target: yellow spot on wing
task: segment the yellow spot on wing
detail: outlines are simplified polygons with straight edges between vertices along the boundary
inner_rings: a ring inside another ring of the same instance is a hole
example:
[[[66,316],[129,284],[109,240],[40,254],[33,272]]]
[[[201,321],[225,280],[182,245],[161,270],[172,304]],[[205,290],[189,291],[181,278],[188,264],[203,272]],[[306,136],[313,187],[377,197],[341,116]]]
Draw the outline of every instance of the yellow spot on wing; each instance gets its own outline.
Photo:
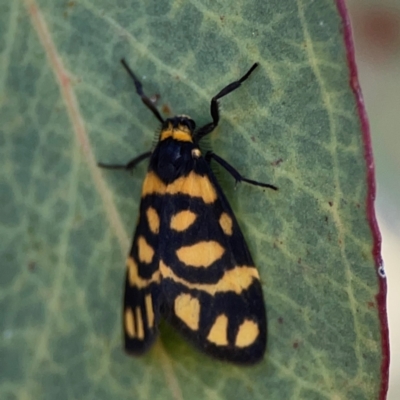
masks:
[[[157,212],[153,207],[149,207],[146,211],[146,213],[148,224],[152,233],[157,234],[159,233],[160,221],[160,220],[159,216]]]
[[[139,306],[136,307],[136,312],[137,330],[137,335],[138,339],[143,340],[144,336],[143,320],[141,310]]]
[[[216,319],[207,337],[207,340],[217,345],[224,346],[228,345],[227,333],[228,323],[228,317],[224,314],[220,314]]]
[[[217,199],[217,195],[213,185],[210,181],[207,176],[202,176],[192,171],[187,176],[181,177],[177,179],[173,182],[167,186],[165,193],[172,194],[184,194],[188,195],[192,197],[199,197],[206,203],[213,203]]]
[[[142,236],[140,236],[137,243],[138,247],[139,260],[142,262],[150,264],[152,260],[154,255],[154,249],[147,243],[146,239]]]
[[[153,327],[154,323],[154,313],[152,299],[151,294],[147,294],[145,297],[145,303],[147,318],[148,326],[149,328]]]
[[[176,252],[178,259],[185,264],[189,266],[198,267],[208,267],[216,261],[221,258],[225,251],[225,250],[218,242],[214,241],[203,241],[193,245],[180,247]]]
[[[127,261],[128,273],[128,279],[131,286],[134,286],[139,289],[142,289],[150,285],[151,283],[160,281],[160,271],[158,270],[157,269],[149,279],[144,279],[140,277],[138,271],[138,267],[134,259],[130,257],[129,257]]]
[[[153,194],[164,194],[166,190],[166,185],[158,176],[158,175],[153,172],[148,172],[144,180],[142,188],[142,197]]]
[[[197,215],[191,211],[189,210],[186,210],[179,212],[172,216],[170,224],[171,229],[175,230],[180,232],[185,230],[190,226],[193,224],[197,217]]]
[[[127,308],[125,311],[125,316],[124,314],[125,322],[125,330],[127,334],[130,338],[134,338],[136,336],[135,325],[135,320],[131,308]]]
[[[223,212],[220,217],[219,219],[219,223],[223,231],[226,235],[232,235],[233,230],[232,232],[233,223],[232,219],[227,213]]]
[[[218,282],[213,284],[193,283],[187,281],[179,277],[160,259],[160,271],[163,278],[169,278],[178,283],[184,284],[187,288],[200,290],[208,293],[214,295],[218,292],[227,292],[232,291],[239,295],[244,291],[252,284],[253,280],[259,280],[259,275],[255,267],[243,266],[238,266],[231,270],[226,271],[222,277]]]
[[[239,326],[239,329],[236,338],[235,345],[238,347],[246,347],[250,345],[255,341],[259,334],[259,328],[258,326],[255,322],[251,320],[245,319],[243,323]]]
[[[174,312],[187,326],[193,330],[198,330],[199,325],[200,313],[200,303],[198,299],[193,297],[188,294],[181,294],[175,298],[174,305]]]

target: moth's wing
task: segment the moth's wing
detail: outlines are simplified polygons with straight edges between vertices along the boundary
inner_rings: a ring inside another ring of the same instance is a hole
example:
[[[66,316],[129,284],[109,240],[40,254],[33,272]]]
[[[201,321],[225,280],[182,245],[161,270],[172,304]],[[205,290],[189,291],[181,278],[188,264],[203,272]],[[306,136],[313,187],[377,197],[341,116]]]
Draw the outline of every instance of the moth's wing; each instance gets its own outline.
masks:
[[[159,243],[160,215],[163,201],[162,188],[161,184],[152,173],[148,173],[144,181],[138,221],[131,249],[128,257],[123,308],[123,325],[125,345],[125,350],[134,355],[140,355],[150,347],[157,337],[160,317],[161,296],[159,262]]]
[[[168,241],[164,240],[159,244],[161,283],[164,297],[163,315],[174,326],[191,342],[208,354],[222,360],[245,364],[255,363],[261,360],[265,352],[267,327],[265,307],[260,279],[239,226],[226,198],[207,164],[190,173],[182,184],[184,188],[168,186],[166,192],[170,198],[163,208],[163,238],[168,237]]]

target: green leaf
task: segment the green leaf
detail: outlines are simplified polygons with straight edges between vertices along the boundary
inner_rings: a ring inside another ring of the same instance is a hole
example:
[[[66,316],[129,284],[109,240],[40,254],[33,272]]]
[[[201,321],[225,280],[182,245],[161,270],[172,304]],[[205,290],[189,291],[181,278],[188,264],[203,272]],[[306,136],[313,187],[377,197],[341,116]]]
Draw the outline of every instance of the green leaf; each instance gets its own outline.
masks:
[[[5,399],[294,399],[375,399],[384,392],[387,354],[381,354],[386,342],[384,286],[377,274],[377,233],[371,229],[375,217],[370,207],[374,190],[368,184],[369,160],[364,158],[368,138],[357,111],[361,107],[349,84],[350,76],[341,16],[332,0],[251,0],[231,2],[150,0],[80,1],[27,0],[2,3],[0,7],[0,120],[1,166],[0,175],[0,398]],[[151,96],[161,94],[158,104],[165,116],[181,113],[190,114],[200,126],[210,121],[209,100],[225,85],[241,76],[257,60],[261,65],[244,85],[221,101],[221,123],[210,139],[213,149],[247,177],[279,186],[278,193],[243,184],[235,190],[231,177],[221,170],[221,180],[242,227],[262,278],[268,312],[268,353],[263,362],[253,367],[240,367],[218,362],[196,351],[168,326],[162,324],[160,341],[143,358],[130,358],[122,351],[121,304],[125,260],[136,219],[144,164],[131,174],[99,170],[95,162],[125,162],[151,147],[158,123],[136,95],[134,86],[118,61],[125,56]]]

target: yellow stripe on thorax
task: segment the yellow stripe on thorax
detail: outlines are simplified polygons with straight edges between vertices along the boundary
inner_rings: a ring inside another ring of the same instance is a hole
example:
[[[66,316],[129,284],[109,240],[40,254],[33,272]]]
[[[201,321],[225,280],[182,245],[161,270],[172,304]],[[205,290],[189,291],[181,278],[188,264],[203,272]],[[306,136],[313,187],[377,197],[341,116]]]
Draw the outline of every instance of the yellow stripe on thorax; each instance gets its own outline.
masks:
[[[161,131],[159,140],[162,141],[166,139],[171,137],[175,140],[187,142],[193,142],[192,135],[190,131],[186,126],[182,125],[178,125],[178,127],[177,128],[173,128],[171,124],[167,127],[167,128]]]

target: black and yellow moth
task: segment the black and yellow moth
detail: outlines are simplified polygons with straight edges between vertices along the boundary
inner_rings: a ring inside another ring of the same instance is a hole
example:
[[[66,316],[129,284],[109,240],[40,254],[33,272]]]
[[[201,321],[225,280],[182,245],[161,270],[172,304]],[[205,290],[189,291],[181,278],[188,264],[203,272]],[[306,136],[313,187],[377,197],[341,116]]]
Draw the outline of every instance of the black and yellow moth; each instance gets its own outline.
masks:
[[[187,339],[201,350],[218,359],[241,364],[250,364],[262,360],[266,347],[267,329],[266,314],[259,275],[233,212],[211,169],[211,161],[217,162],[229,172],[237,182],[245,181],[251,184],[276,190],[275,186],[245,178],[231,165],[211,151],[202,154],[198,142],[214,130],[219,122],[218,100],[238,88],[250,75],[258,64],[254,64],[242,78],[228,85],[212,98],[210,107],[212,122],[198,129],[191,117],[180,115],[164,120],[154,105],[144,93],[141,84],[125,61],[120,60],[133,80],[137,91],[142,101],[162,124],[157,144],[153,149],[140,155],[123,165],[98,163],[102,168],[131,170],[140,162],[149,158],[149,165],[142,189],[139,218],[128,258],[123,309],[123,323],[125,348],[130,354],[139,355],[148,350],[157,337],[160,318],[163,317]]]

